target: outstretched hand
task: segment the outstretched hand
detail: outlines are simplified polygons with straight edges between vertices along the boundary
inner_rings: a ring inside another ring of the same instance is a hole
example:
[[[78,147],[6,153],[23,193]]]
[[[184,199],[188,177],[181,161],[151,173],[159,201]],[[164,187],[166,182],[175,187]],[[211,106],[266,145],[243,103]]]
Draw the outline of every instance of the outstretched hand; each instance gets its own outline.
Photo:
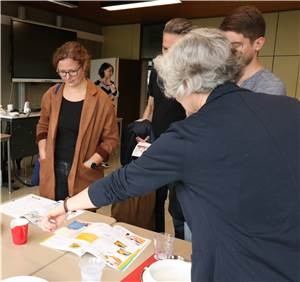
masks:
[[[65,220],[66,214],[63,205],[60,205],[55,208],[49,211],[46,216],[42,221],[41,224],[41,228],[45,231],[52,232],[56,230],[63,222]]]

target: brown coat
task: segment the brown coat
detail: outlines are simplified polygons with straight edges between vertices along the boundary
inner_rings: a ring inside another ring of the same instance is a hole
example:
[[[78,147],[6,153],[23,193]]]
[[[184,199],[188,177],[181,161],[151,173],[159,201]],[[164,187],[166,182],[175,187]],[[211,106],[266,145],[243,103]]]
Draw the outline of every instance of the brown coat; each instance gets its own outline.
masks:
[[[115,113],[112,102],[108,96],[92,82],[88,79],[87,87],[87,91],[82,110],[80,123],[73,161],[68,180],[69,195],[73,196],[81,191],[94,181],[104,176],[102,169],[96,170],[85,168],[83,163],[91,157],[96,151],[100,154],[104,160],[107,160],[109,155],[116,147],[119,141],[118,128]],[[43,96],[41,104],[41,114],[40,119],[37,125],[37,142],[42,139],[47,139],[46,144],[46,159],[40,161],[40,195],[51,199],[55,198],[54,150],[59,116],[63,92],[64,84],[63,83],[57,92],[57,85],[50,88]]]

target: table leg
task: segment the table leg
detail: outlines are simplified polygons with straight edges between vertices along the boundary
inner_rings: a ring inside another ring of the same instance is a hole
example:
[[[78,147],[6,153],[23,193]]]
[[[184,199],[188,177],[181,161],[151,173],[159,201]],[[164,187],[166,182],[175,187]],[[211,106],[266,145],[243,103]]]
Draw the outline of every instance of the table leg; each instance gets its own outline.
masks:
[[[7,143],[7,153],[8,161],[7,159],[8,169],[8,185],[9,193],[13,192],[12,191],[12,187],[11,172],[11,163],[10,148],[10,141],[8,138]]]

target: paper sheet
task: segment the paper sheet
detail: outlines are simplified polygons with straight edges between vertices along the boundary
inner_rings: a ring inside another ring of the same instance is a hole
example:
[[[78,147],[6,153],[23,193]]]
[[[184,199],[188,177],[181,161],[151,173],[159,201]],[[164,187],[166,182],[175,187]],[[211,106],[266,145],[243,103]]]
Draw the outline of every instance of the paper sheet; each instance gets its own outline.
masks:
[[[144,152],[151,146],[151,143],[145,142],[139,142],[135,147],[132,153],[132,156],[136,157],[140,157],[143,153]]]
[[[0,212],[1,212],[15,218],[18,217],[24,217],[34,224],[38,226],[40,222],[46,215],[47,211],[61,204],[61,201],[57,202],[34,194],[30,194],[25,196],[5,203],[0,206]],[[84,212],[80,210],[70,214],[67,219],[70,219]]]

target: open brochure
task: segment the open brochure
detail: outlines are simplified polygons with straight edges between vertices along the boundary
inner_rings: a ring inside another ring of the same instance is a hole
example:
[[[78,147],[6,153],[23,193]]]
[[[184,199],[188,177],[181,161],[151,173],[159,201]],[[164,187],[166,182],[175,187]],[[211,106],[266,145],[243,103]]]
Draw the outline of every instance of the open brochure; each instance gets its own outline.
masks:
[[[56,230],[54,235],[42,242],[41,244],[48,247],[72,252],[80,256],[87,252],[97,257],[101,257],[105,261],[106,265],[118,270],[125,270],[130,264],[142,251],[150,242],[150,240],[136,235],[125,228],[118,225],[111,226],[104,223],[96,223],[77,221],[73,221],[67,226]]]
[[[16,199],[2,204],[0,207],[0,212],[1,212],[15,218],[18,217],[24,217],[32,223],[36,225],[39,225],[41,221],[46,215],[48,211],[61,204],[61,202],[57,202],[34,194],[28,194],[28,195]],[[77,211],[72,213],[68,216],[68,220],[84,212],[82,211]]]

